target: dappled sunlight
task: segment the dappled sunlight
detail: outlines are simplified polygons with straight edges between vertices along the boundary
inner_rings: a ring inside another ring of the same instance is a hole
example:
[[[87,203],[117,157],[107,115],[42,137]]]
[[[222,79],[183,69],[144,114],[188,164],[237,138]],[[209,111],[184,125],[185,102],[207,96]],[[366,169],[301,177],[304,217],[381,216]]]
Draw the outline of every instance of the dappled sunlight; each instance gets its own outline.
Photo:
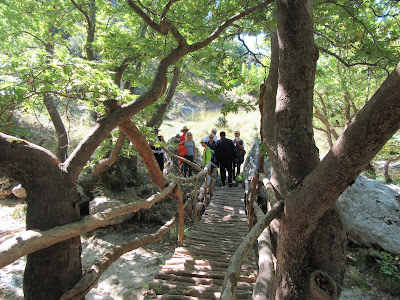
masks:
[[[185,239],[183,247],[176,248],[172,258],[167,260],[151,285],[151,292],[164,297],[173,297],[173,295],[181,295],[211,299],[220,299],[222,284],[232,257],[248,232],[247,223],[242,196],[244,192],[243,188],[221,188],[215,190],[212,200],[201,217],[197,226],[192,228]],[[257,272],[257,267],[255,262],[254,253],[250,253],[241,269],[237,287],[237,298],[250,299]]]
[[[98,297],[111,297],[108,299],[117,299],[121,298],[132,299],[142,299],[145,292],[148,288],[148,285],[160,269],[163,261],[171,257],[172,251],[155,243],[151,243],[143,248],[139,248],[124,254],[111,265],[101,276],[96,286],[87,294],[86,299],[91,300],[98,299]],[[83,240],[83,247],[82,260],[84,268],[88,268],[104,255],[114,244],[121,244],[132,240],[136,237],[145,235],[143,232],[132,232],[132,230],[122,230],[116,231],[112,226],[95,230],[93,236]]]

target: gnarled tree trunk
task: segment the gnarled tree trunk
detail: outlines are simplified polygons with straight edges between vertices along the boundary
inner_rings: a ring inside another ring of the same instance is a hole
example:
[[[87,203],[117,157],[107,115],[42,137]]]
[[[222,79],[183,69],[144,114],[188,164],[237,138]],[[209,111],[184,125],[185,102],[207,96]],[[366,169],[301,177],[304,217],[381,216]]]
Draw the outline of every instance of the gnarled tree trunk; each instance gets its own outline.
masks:
[[[279,50],[279,79],[275,114],[276,142],[279,165],[285,181],[279,184],[287,187],[289,195],[319,163],[318,150],[314,142],[312,121],[313,115],[313,90],[318,50],[313,40],[312,1],[277,1]],[[275,280],[275,299],[315,299],[310,288],[310,282],[311,274],[316,270],[323,270],[332,277],[336,291],[342,280],[345,268],[345,253],[346,239],[342,222],[336,210],[332,206],[318,222],[311,227],[304,226],[301,231],[285,214],[280,220],[277,250],[277,270]],[[305,216],[295,216],[301,219]]]
[[[14,178],[22,183],[27,192],[28,209],[27,214],[27,229],[47,230],[53,227],[80,220],[79,209],[75,183],[71,183],[65,180],[63,172],[60,172],[59,166],[60,162],[56,157],[46,150],[22,140],[11,137],[0,133],[0,173]],[[27,256],[27,263],[24,276],[24,289],[25,299],[59,299],[65,289],[71,288],[81,277],[81,249],[80,238],[77,237],[41,250]],[[14,160],[18,156],[18,161]]]
[[[280,221],[277,249],[277,268],[273,290],[270,299],[339,299],[340,288],[345,268],[345,254],[346,238],[343,225],[335,207],[337,198],[355,179],[380,149],[400,127],[400,91],[397,87],[400,83],[400,63],[359,113],[322,161],[319,162],[318,151],[315,145],[312,128],[313,90],[316,62],[318,55],[313,39],[312,0],[277,0],[279,52],[279,77],[276,108],[273,115],[264,111],[263,117],[275,118],[276,141],[268,144],[270,146],[276,144],[276,165],[283,174],[277,178],[279,186],[285,186],[288,192],[285,196],[285,209]],[[263,127],[272,122],[263,120]],[[263,136],[268,140],[270,136]]]

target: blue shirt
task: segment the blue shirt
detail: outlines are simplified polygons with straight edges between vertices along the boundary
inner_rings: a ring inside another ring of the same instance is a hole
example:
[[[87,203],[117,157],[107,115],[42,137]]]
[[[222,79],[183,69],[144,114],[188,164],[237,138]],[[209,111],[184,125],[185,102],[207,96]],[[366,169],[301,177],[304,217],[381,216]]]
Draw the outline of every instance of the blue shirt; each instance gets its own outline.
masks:
[[[189,141],[185,140],[185,145],[184,143],[186,150],[187,148],[187,154],[185,155],[188,155],[193,156],[194,154],[194,141],[187,142]]]

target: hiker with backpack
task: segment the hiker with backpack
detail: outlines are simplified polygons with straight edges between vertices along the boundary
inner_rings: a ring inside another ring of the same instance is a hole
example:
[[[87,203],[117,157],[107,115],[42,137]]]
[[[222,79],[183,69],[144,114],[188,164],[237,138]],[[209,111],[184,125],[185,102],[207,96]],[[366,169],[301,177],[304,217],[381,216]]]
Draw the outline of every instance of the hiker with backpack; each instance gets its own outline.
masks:
[[[214,163],[216,163],[216,157],[214,151],[209,147],[206,139],[204,137],[201,141],[201,144],[204,148],[203,156],[203,160],[202,164],[204,168],[210,161]],[[210,171],[211,172],[207,175],[207,182],[210,183],[211,181],[211,177],[209,174],[212,174],[213,170],[213,168],[211,165]]]
[[[208,146],[206,139],[203,138],[201,141],[201,145],[204,147],[203,158],[202,166],[204,167],[208,164],[207,163],[214,160],[215,162],[215,154],[213,150]]]

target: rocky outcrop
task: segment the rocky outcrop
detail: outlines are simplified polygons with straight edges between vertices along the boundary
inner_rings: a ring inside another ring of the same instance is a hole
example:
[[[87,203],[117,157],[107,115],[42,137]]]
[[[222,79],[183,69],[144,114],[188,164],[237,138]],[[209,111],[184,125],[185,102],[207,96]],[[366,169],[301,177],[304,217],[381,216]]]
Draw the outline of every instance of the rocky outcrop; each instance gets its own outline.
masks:
[[[348,236],[349,240],[361,246],[377,248],[397,255],[400,254],[400,194],[396,191],[385,184],[367,178],[363,176],[359,176],[353,185],[346,190],[338,199],[338,207],[347,228]]]

